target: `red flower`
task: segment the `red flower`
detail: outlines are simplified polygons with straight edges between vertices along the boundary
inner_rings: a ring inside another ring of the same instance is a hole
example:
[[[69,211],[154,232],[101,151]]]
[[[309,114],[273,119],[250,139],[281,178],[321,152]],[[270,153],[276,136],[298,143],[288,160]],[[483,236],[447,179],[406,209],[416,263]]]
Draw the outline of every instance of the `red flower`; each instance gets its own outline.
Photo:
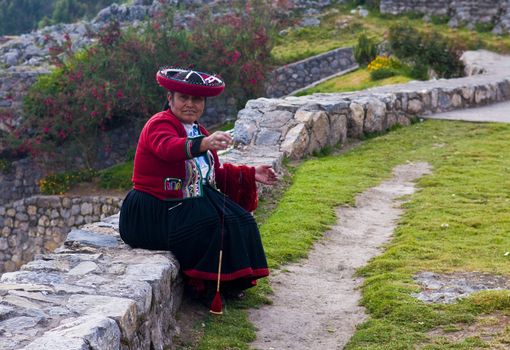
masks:
[[[123,92],[120,90],[118,90],[116,94],[117,98],[121,99],[122,98],[124,97]]]
[[[237,50],[235,50],[232,54],[230,62],[230,64],[235,64],[241,55],[241,53]]]

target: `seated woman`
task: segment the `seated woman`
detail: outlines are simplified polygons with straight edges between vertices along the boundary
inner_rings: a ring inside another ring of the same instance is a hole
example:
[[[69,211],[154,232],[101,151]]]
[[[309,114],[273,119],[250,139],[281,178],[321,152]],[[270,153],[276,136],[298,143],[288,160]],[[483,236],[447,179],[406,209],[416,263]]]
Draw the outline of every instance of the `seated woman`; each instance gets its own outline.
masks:
[[[220,164],[216,151],[227,149],[232,143],[230,133],[219,131],[210,134],[198,121],[204,110],[207,97],[219,95],[226,87],[219,77],[201,72],[172,68],[158,70],[156,78],[159,85],[169,90],[165,110],[154,115],[148,120],[140,134],[134,161],[133,188],[127,195],[122,206],[120,216],[120,234],[124,242],[135,248],[171,251],[178,259],[188,287],[191,286],[196,294],[203,294],[221,284],[221,292],[227,295],[237,295],[241,291],[256,284],[256,280],[269,274],[266,259],[257,225],[251,213],[258,206],[256,181],[266,184],[273,184],[278,180],[271,166],[236,166],[228,163]]]

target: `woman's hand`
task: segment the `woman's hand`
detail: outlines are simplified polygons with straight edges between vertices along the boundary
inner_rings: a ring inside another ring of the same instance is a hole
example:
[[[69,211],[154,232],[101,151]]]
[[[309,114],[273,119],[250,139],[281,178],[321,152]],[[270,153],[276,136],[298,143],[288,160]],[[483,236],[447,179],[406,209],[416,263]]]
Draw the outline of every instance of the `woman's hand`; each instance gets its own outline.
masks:
[[[262,183],[269,185],[271,185],[275,184],[278,180],[276,174],[270,165],[259,165],[255,167],[255,180]]]
[[[232,137],[228,132],[217,131],[212,134],[208,136],[203,138],[200,147],[200,152],[204,152],[208,150],[224,150],[231,146],[233,142]]]

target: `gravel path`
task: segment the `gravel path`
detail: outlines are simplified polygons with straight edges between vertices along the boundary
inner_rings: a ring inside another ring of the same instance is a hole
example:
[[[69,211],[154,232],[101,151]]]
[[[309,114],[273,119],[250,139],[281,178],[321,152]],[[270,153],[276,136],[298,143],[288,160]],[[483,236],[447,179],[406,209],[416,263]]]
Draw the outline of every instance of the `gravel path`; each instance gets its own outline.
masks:
[[[426,163],[412,163],[395,167],[393,178],[359,195],[356,200],[356,207],[342,207],[337,209],[337,224],[315,245],[308,258],[299,263],[286,266],[281,271],[274,271],[270,280],[274,291],[273,304],[250,312],[250,319],[258,330],[257,339],[252,345],[253,349],[270,350],[294,349],[319,350],[342,349],[354,332],[355,326],[365,319],[364,309],[358,305],[360,298],[359,288],[363,280],[353,276],[356,269],[363,266],[373,257],[380,253],[380,246],[390,239],[398,219],[402,212],[398,197],[415,192],[414,181],[430,171],[430,166]]]

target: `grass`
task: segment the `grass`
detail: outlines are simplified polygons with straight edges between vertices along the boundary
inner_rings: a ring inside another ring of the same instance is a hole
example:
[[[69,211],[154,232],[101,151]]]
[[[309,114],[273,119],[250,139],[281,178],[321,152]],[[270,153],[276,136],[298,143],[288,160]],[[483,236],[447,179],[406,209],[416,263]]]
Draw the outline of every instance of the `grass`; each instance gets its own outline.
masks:
[[[356,45],[358,36],[363,32],[380,42],[384,39],[385,34],[391,25],[405,21],[415,28],[422,30],[435,30],[464,44],[466,48],[471,50],[483,48],[502,53],[510,53],[510,35],[497,36],[483,30],[478,31],[472,31],[464,28],[456,29],[449,28],[443,21],[433,21],[438,24],[424,22],[419,18],[412,16],[407,17],[402,15],[396,16],[381,15],[372,11],[367,17],[361,18],[350,14],[350,6],[338,4],[332,6],[327,14],[321,18],[320,26],[289,30],[287,34],[277,38],[275,46],[272,51],[272,55],[277,65],[287,64],[340,47],[351,47]]]
[[[100,187],[106,189],[122,189],[127,190],[132,187],[132,183],[133,163],[134,165],[133,159],[124,163],[121,163],[100,171],[99,178],[100,179],[99,184]]]
[[[316,93],[336,93],[362,90],[378,86],[405,83],[411,80],[409,77],[399,75],[379,80],[372,80],[368,71],[365,67],[360,69],[326,81],[311,88],[302,91],[296,94],[296,96],[301,96]]]
[[[410,296],[418,289],[411,276],[419,271],[451,272],[456,271],[479,271],[510,276],[509,257],[503,255],[510,247],[510,126],[498,124],[478,124],[438,121],[425,121],[366,141],[360,146],[340,156],[332,155],[308,160],[295,170],[292,184],[270,216],[260,227],[270,267],[275,268],[304,257],[311,246],[335,221],[334,208],[340,205],[352,204],[356,195],[390,177],[394,167],[407,161],[427,161],[433,166],[433,173],[422,178],[418,184],[422,190],[411,196],[405,207],[406,211],[399,223],[393,241],[385,247],[385,252],[358,272],[366,278],[363,288],[363,304],[371,315],[359,328],[345,349],[473,349],[503,346],[510,335],[508,330],[488,343],[475,335],[455,341],[445,337],[427,335],[429,331],[441,326],[461,328],[476,321],[479,316],[497,311],[510,315],[510,294],[506,291],[479,293],[456,304],[448,305],[423,304]],[[245,309],[263,303],[271,287],[263,282],[243,304],[230,305],[224,318],[209,317],[206,321],[206,332],[199,349],[249,349],[247,342],[254,338]]]

